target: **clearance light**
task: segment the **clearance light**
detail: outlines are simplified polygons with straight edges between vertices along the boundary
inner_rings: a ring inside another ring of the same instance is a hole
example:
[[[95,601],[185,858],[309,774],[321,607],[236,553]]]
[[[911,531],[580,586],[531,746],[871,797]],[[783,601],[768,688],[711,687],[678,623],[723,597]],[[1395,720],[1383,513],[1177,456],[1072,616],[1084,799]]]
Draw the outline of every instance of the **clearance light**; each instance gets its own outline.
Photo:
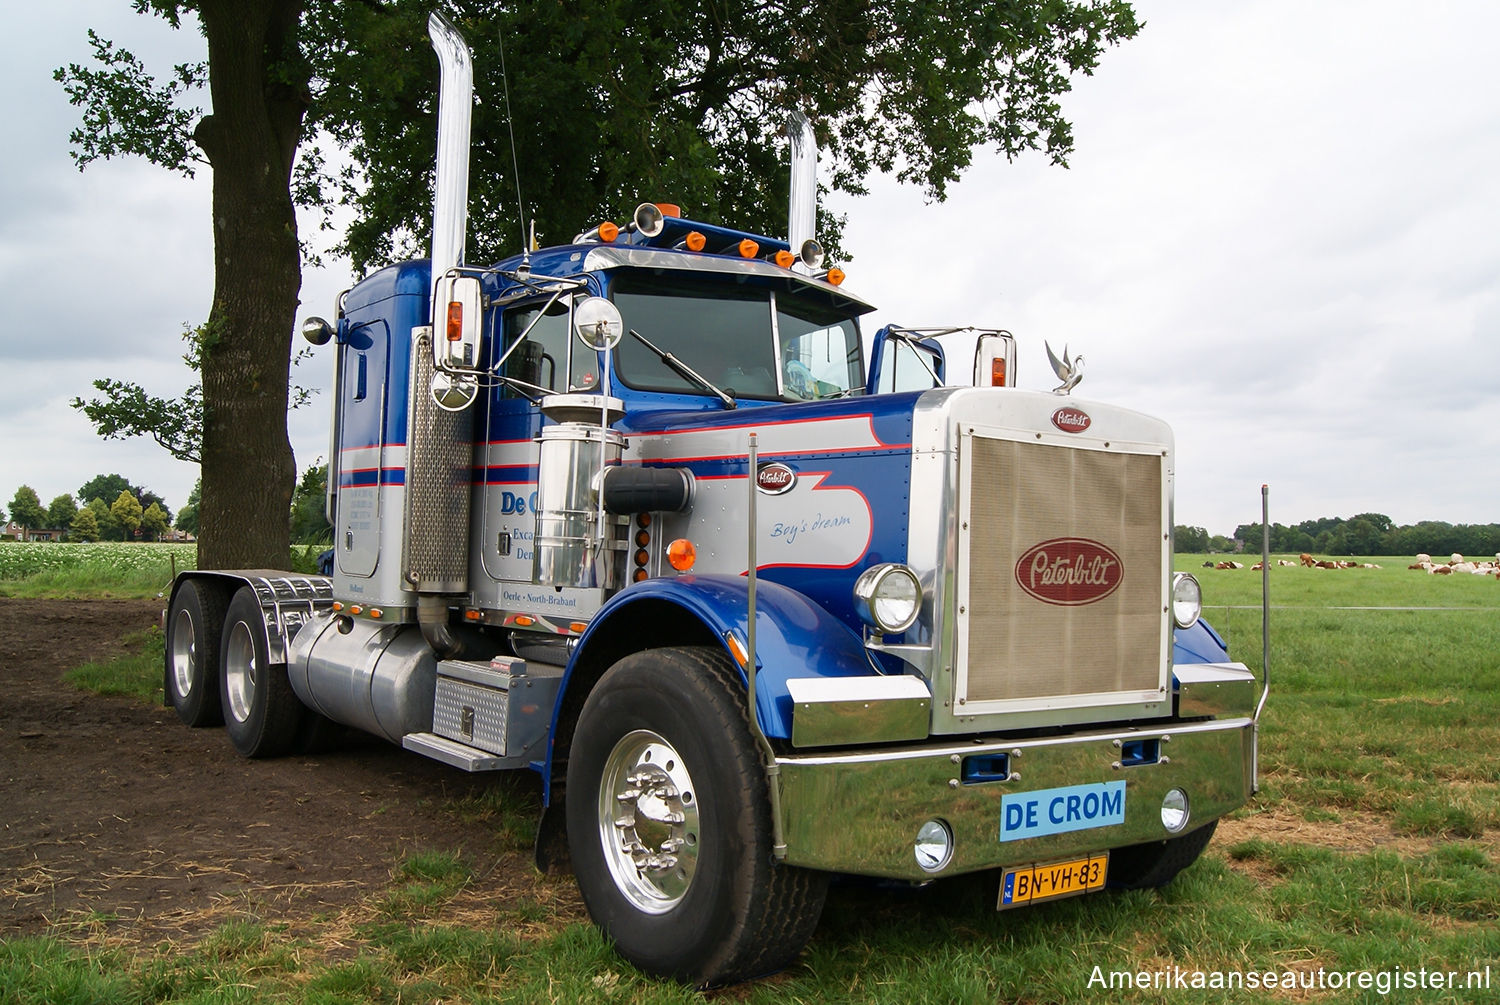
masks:
[[[841,285],[846,277],[844,271],[836,267],[829,269],[826,278],[830,284],[837,286]]]
[[[650,577],[648,573],[644,568],[639,568],[634,571],[633,578],[633,582],[641,582]]]
[[[697,231],[691,231],[686,236],[680,246],[692,251],[697,252],[703,251],[706,244],[706,239],[705,235]]]
[[[514,618],[514,623],[521,627],[529,627],[536,623],[534,618],[524,615],[519,615]]]
[[[643,567],[647,565],[649,560],[649,555],[645,548],[639,548],[634,555],[634,564],[639,567]]]
[[[778,250],[774,256],[774,263],[783,268],[791,268],[797,257],[787,250]]]
[[[482,617],[481,611],[477,610],[471,609],[464,612],[464,618],[469,621],[480,621]]]
[[[349,608],[349,613],[353,615],[358,615],[363,612],[363,608],[359,605],[351,605]]]
[[[677,204],[661,203],[655,203],[656,208],[666,217],[676,218],[680,218],[682,213],[681,207]]]
[[[587,623],[577,621],[570,623],[569,628],[575,633],[581,634],[588,628]]]
[[[463,330],[463,306],[461,301],[450,301],[447,310],[446,335],[448,341],[457,342],[462,340]]]
[[[344,608],[344,603],[336,601],[332,605],[332,609],[336,612],[341,612]]]
[[[992,386],[1001,387],[1007,386],[1006,361],[1004,357],[997,356],[992,362],[991,371],[991,380]]]
[[[368,612],[370,617],[374,619],[380,619],[383,615],[383,610],[378,608],[371,608]]]
[[[642,529],[637,532],[634,539],[636,544],[639,548],[644,548],[649,545],[650,539],[649,531]]]
[[[738,243],[738,252],[742,258],[750,259],[756,257],[759,247],[758,243],[753,240],[747,238]]]
[[[673,541],[668,545],[667,554],[669,564],[677,571],[684,572],[692,568],[696,560],[696,546],[686,538],[680,538]]]
[[[598,235],[600,240],[605,243],[611,243],[615,241],[619,233],[619,226],[609,220],[599,225],[598,230]]]
[[[748,666],[749,660],[748,654],[737,637],[733,632],[729,632],[725,636],[726,645],[735,661],[743,668]]]
[[[638,514],[637,519],[638,526],[645,528],[649,527],[652,522],[652,515],[648,512],[645,512]]]

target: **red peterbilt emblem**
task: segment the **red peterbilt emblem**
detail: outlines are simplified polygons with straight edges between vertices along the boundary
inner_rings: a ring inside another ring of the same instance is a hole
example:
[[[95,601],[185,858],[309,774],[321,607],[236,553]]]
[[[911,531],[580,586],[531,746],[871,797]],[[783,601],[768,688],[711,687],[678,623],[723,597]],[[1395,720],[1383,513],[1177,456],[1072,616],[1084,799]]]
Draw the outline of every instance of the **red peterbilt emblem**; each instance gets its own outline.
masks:
[[[767,494],[776,495],[788,492],[795,486],[797,479],[796,473],[785,464],[776,462],[760,466],[756,475],[756,483],[759,490]]]
[[[1062,431],[1072,433],[1079,433],[1089,428],[1091,421],[1090,416],[1077,408],[1063,407],[1055,411],[1051,417],[1052,423]]]
[[[1043,542],[1026,551],[1015,564],[1015,577],[1022,589],[1045,604],[1076,606],[1098,602],[1113,593],[1123,581],[1123,565],[1118,555],[1106,545],[1089,539],[1059,538]]]

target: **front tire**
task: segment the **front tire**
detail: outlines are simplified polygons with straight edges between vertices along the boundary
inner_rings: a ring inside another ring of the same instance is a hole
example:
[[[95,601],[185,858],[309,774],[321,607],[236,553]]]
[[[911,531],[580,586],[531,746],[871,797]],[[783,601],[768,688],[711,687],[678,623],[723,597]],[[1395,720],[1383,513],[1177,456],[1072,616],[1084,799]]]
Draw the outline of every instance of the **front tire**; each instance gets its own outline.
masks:
[[[276,757],[290,752],[295,744],[305,711],[291,687],[284,664],[271,664],[268,657],[262,611],[254,590],[247,587],[237,592],[228,607],[220,650],[220,693],[226,731],[234,747],[241,755],[252,758]]]
[[[743,683],[722,651],[706,648],[672,648],[634,654],[613,665],[589,695],[581,712],[568,761],[566,815],[572,865],[590,915],[626,959],[647,973],[672,977],[703,987],[730,983],[781,969],[793,961],[817,925],[828,883],[824,874],[778,864],[773,860],[768,784],[758,750],[750,734]]]
[[[173,597],[167,619],[165,645],[164,691],[168,701],[185,724],[192,727],[216,726],[223,722],[219,685],[220,657],[219,647],[225,616],[225,602],[223,593],[204,584],[188,580],[180,585]]]

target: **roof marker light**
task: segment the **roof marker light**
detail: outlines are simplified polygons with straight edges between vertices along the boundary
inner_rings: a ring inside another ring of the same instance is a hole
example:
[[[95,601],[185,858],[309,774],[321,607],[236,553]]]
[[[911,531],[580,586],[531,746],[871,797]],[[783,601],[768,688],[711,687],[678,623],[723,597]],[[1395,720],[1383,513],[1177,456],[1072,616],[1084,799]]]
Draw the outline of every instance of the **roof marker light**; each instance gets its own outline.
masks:
[[[689,251],[699,252],[703,251],[706,244],[706,239],[705,235],[697,231],[691,231],[686,237],[683,243]]]
[[[611,221],[606,221],[598,226],[598,235],[600,240],[605,243],[613,243],[619,234],[619,227]]]
[[[836,267],[828,270],[826,277],[827,281],[831,284],[837,286],[841,285],[846,277],[844,271]]]
[[[753,258],[757,255],[759,247],[758,243],[746,237],[737,246],[740,256],[747,259]]]
[[[783,268],[790,268],[797,259],[789,250],[778,250],[773,257],[774,263]]]

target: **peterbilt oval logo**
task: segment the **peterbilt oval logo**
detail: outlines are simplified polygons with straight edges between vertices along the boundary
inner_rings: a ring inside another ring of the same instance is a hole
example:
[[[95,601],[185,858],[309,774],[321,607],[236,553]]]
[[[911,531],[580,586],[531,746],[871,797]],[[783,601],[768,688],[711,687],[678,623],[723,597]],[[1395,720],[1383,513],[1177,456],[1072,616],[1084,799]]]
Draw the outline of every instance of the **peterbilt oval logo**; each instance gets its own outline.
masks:
[[[777,462],[760,466],[756,475],[756,483],[759,490],[764,493],[772,495],[777,495],[787,493],[795,486],[797,479],[796,473],[785,464]]]
[[[1025,552],[1015,564],[1015,577],[1022,589],[1038,600],[1048,604],[1064,606],[1079,606],[1100,601],[1114,592],[1123,580],[1123,564],[1118,554],[1101,542],[1081,538],[1059,538],[1042,542]]]
[[[1071,407],[1063,407],[1055,411],[1051,417],[1052,423],[1062,431],[1072,433],[1079,433],[1089,428],[1091,424],[1091,419],[1089,415],[1079,409]]]

